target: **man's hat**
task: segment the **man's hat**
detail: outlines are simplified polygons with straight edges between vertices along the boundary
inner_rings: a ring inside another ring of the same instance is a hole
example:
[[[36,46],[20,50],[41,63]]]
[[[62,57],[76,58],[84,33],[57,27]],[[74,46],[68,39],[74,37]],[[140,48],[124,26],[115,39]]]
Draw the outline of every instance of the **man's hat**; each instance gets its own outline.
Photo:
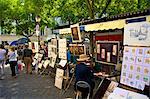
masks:
[[[88,55],[82,54],[78,57],[80,58],[76,60],[79,61],[84,61],[90,59],[90,57],[86,56]]]

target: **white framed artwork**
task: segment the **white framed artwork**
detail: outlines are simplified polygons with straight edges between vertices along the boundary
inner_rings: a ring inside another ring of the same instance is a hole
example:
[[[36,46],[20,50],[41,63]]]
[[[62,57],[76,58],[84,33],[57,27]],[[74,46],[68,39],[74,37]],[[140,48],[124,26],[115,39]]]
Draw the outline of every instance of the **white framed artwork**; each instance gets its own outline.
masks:
[[[140,46],[150,46],[150,23],[148,22],[135,22],[137,23],[132,23],[126,24],[126,26],[124,28],[124,45]]]

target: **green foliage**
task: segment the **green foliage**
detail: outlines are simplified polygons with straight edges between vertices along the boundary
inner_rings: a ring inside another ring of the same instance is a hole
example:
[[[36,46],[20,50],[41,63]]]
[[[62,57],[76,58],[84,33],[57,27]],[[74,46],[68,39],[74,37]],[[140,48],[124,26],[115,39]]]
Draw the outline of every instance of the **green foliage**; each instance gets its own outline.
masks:
[[[21,34],[25,33],[29,35],[35,32],[35,24],[36,24],[35,20],[35,16],[39,15],[41,18],[40,26],[42,30],[46,26],[54,28],[55,27],[59,25],[55,19],[60,17],[63,22],[69,22],[69,24],[79,22],[84,19],[95,18],[95,16],[99,17],[103,17],[100,15],[107,14],[108,16],[115,15],[130,12],[143,10],[144,9],[150,8],[150,0],[0,0],[0,25],[4,30],[5,28],[5,33],[11,33],[13,29],[14,31],[15,26],[12,25],[12,22],[16,22],[16,32],[17,34]],[[110,2],[108,4],[108,1],[112,1]]]

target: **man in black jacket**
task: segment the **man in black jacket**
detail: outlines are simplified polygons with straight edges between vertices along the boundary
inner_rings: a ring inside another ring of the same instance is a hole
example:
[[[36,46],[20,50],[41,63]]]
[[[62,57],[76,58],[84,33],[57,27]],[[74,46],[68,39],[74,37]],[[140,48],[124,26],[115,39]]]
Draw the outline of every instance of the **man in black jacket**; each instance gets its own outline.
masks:
[[[90,86],[91,88],[90,93],[91,91],[90,96],[92,96],[94,87],[95,87],[95,84],[93,78],[94,80],[93,70],[92,72],[91,66],[90,68],[87,64],[87,61],[91,58],[87,56],[88,55],[83,54],[79,56],[79,59],[77,59],[78,63],[76,66],[75,71],[75,79],[76,77],[75,85],[76,87],[76,83],[79,81],[83,81],[87,82]],[[78,88],[82,93],[82,98],[84,99],[86,96],[87,98],[88,92],[89,89],[85,88],[86,89],[82,88]]]

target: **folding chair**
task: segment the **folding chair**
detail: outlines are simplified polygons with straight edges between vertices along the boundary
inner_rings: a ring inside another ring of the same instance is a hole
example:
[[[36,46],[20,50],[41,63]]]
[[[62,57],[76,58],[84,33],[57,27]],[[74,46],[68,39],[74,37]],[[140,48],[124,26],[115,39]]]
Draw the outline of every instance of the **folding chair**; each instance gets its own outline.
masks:
[[[76,99],[81,99],[79,98],[83,96],[82,95],[81,89],[78,88],[81,88],[86,89],[87,87],[88,91],[87,89],[88,93],[88,94],[86,98],[86,99],[90,99],[91,88],[89,84],[87,82],[83,81],[78,81],[76,84],[76,89],[77,91],[76,95]],[[80,94],[81,92],[81,95]]]

